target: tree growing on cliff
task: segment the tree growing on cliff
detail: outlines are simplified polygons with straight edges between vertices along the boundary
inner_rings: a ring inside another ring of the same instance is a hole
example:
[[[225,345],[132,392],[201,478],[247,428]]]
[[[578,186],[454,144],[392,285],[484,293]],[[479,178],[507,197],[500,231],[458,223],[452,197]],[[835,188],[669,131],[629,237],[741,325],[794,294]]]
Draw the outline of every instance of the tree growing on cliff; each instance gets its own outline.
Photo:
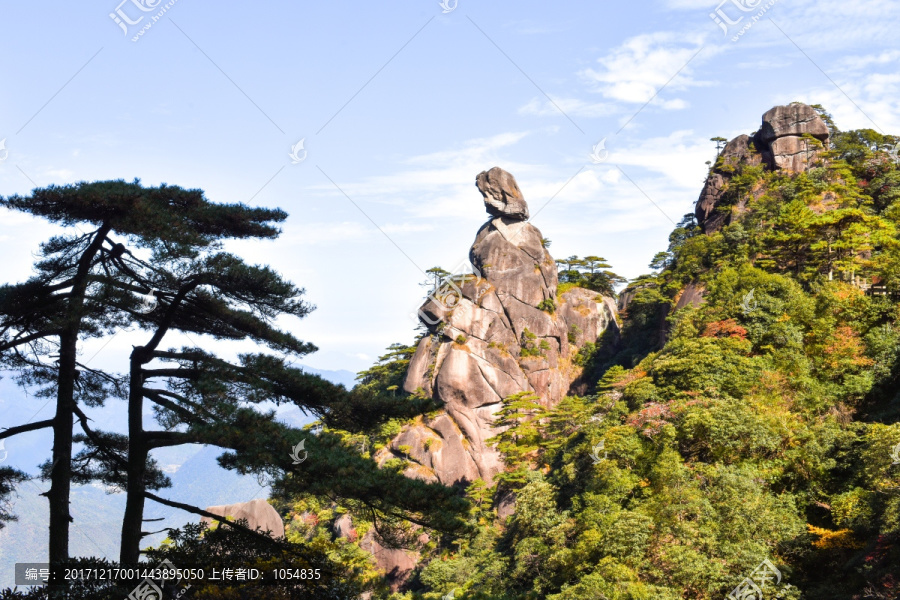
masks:
[[[716,148],[717,156],[721,151],[724,146],[728,141],[726,138],[719,136],[714,137],[709,139],[716,144]]]
[[[524,485],[527,472],[531,466],[537,452],[541,438],[540,427],[540,420],[547,410],[539,403],[539,397],[532,392],[520,392],[503,399],[503,406],[495,415],[494,427],[503,431],[488,441],[503,455],[506,466],[505,472],[497,476],[499,480],[512,487]]]
[[[615,287],[628,281],[610,270],[611,266],[606,259],[598,256],[589,256],[582,258],[574,255],[564,259],[557,259],[556,261],[560,268],[558,274],[560,283],[563,283],[592,290],[614,297],[616,294]]]

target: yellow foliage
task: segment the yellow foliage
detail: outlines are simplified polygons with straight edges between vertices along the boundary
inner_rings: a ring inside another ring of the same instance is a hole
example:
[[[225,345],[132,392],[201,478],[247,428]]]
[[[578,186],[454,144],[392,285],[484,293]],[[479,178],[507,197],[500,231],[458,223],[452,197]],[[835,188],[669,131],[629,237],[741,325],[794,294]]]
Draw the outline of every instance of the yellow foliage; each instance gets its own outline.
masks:
[[[819,536],[817,540],[813,542],[813,546],[822,549],[838,549],[842,548],[855,549],[863,547],[864,543],[855,539],[850,529],[830,530],[816,527],[807,523],[807,529],[809,533]]]

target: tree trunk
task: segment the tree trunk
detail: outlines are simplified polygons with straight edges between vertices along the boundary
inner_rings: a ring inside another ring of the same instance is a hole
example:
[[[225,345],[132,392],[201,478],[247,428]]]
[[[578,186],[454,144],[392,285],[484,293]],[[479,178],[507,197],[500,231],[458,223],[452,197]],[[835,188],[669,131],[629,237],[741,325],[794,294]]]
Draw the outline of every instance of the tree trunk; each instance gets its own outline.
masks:
[[[142,371],[145,351],[144,347],[137,347],[131,352],[128,409],[128,436],[129,442],[127,471],[126,504],[122,527],[120,555],[120,563],[138,563],[140,556],[140,546],[143,530],[143,515],[145,496],[145,470],[149,451],[145,438],[142,419],[143,395],[143,378]]]
[[[54,432],[53,459],[51,470],[51,488],[46,494],[49,502],[49,561],[52,566],[58,566],[69,559],[69,525],[73,520],[69,511],[72,468],[73,423],[75,400],[75,383],[77,375],[77,346],[83,319],[84,302],[88,284],[88,277],[94,260],[111,228],[107,223],[98,229],[91,243],[79,258],[67,309],[66,322],[60,335],[59,367],[57,381],[57,404],[53,427]],[[51,586],[51,593],[55,598],[65,590],[65,584]]]
[[[51,486],[47,494],[50,512],[49,523],[49,558],[51,565],[56,566],[68,559],[69,524],[73,520],[69,511],[69,502],[72,471],[71,467],[74,411],[74,384],[76,365],[77,335],[68,333],[60,336],[59,376],[57,386],[57,408],[53,426],[54,438],[51,474]]]

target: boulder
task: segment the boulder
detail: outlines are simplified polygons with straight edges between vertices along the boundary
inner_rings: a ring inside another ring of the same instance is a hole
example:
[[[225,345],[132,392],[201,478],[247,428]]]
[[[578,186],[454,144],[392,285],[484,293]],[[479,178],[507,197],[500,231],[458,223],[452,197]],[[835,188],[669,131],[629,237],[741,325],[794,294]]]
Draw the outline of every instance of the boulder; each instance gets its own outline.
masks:
[[[809,134],[823,142],[827,141],[829,137],[829,131],[827,125],[813,107],[800,103],[794,103],[789,105],[774,107],[762,115],[762,124],[757,136],[763,143],[770,144],[777,139],[788,136],[801,136],[805,134]]]
[[[264,531],[269,531],[271,536],[275,538],[280,538],[284,536],[284,525],[280,515],[266,500],[256,499],[247,502],[225,505],[207,507],[205,511],[224,517],[230,517],[237,521],[243,519],[247,520],[249,528],[254,530],[258,528]],[[204,516],[200,521],[209,525],[214,521]]]
[[[476,178],[476,185],[483,195],[485,206],[489,214],[494,217],[507,217],[514,220],[523,221],[529,218],[528,208],[523,196],[513,176],[499,167],[493,167],[492,169],[479,173]]]
[[[770,168],[796,172],[807,170],[818,157],[817,149],[827,147],[829,136],[829,131],[826,123],[813,108],[805,104],[795,103],[790,105],[773,107],[763,115],[761,126],[755,137],[764,158]],[[821,146],[803,136],[808,135],[820,142]]]

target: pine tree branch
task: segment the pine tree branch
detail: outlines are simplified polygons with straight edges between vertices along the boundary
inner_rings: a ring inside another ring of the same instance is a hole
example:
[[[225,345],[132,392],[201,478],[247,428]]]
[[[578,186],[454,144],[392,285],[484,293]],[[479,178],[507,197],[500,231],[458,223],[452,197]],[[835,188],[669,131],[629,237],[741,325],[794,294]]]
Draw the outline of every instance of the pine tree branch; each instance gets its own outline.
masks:
[[[42,421],[27,424],[10,428],[4,428],[4,430],[0,432],[0,439],[11,437],[18,434],[50,427],[54,424],[54,419],[50,419]]]
[[[81,427],[85,433],[95,444],[98,450],[105,455],[124,468],[128,466],[127,461],[117,454],[109,450],[103,441],[87,424],[88,418],[79,406],[74,405],[74,413],[78,416]]]
[[[199,369],[179,368],[172,368],[170,369],[142,369],[141,372],[146,379],[158,377],[173,377],[185,379],[193,379],[202,373]]]
[[[164,505],[179,509],[211,519],[227,525],[238,531],[266,540],[279,548],[283,548],[283,544],[279,543],[276,539],[264,533],[250,529],[233,521],[230,521],[225,517],[217,515],[194,506],[170,500],[157,496],[150,492],[145,491],[143,495],[147,498]]]
[[[149,449],[192,443],[206,443],[197,435],[182,432],[164,431],[148,431],[144,433],[144,439]]]
[[[0,352],[2,352],[28,343],[43,338],[58,335],[62,332],[60,329],[50,329],[37,332],[21,338],[15,338],[8,342],[0,343]]]
[[[204,422],[200,419],[189,410],[168,399],[164,398],[160,391],[150,388],[142,388],[143,395],[158,405],[165,407],[179,414],[187,422],[191,423]]]

